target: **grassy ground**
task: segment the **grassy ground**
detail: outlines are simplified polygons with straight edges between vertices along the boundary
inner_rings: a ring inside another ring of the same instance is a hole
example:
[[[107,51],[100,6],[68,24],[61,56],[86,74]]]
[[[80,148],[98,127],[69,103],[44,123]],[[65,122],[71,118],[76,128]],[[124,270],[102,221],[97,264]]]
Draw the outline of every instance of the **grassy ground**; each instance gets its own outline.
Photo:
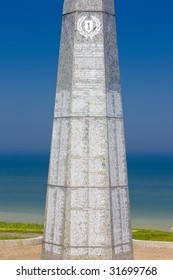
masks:
[[[11,240],[24,239],[28,239],[26,237],[16,236],[7,236],[3,235],[5,236],[0,236],[0,240]]]
[[[21,237],[15,234],[28,234],[32,233],[37,234],[43,234],[43,225],[41,224],[34,224],[16,223],[0,222],[0,240],[11,239],[15,239],[24,238],[26,237]],[[155,230],[135,229],[133,229],[132,232],[133,239],[141,240],[158,241],[162,241],[173,242],[173,232],[167,232]],[[6,233],[13,233],[16,235],[14,236],[6,236]]]
[[[39,224],[33,224],[17,223],[12,223],[4,222],[0,222],[0,233],[31,233],[42,234],[43,232],[43,225]]]
[[[153,230],[137,229],[133,229],[132,232],[133,239],[142,240],[154,241],[158,241],[173,242],[173,232],[166,232],[157,230]]]

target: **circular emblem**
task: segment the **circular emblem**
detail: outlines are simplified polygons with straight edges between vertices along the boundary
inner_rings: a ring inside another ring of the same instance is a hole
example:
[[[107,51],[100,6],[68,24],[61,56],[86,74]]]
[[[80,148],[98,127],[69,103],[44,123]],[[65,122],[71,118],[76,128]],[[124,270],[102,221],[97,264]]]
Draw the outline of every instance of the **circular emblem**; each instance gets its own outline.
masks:
[[[92,15],[89,19],[87,16],[83,16],[78,20],[77,25],[77,29],[82,36],[83,36],[87,39],[88,38],[93,39],[93,37],[99,33],[101,26],[100,20],[97,17],[93,16]]]

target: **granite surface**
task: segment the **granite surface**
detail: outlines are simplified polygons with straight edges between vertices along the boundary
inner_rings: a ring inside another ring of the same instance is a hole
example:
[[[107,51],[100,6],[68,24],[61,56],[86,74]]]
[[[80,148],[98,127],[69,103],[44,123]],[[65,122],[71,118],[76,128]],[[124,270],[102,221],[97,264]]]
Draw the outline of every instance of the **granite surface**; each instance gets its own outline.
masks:
[[[80,11],[84,12],[91,11],[100,11],[112,14],[114,14],[114,1],[112,0],[65,0],[64,3],[63,15],[64,14],[71,13],[75,11]]]
[[[64,0],[64,8],[57,85],[49,171],[44,241],[42,259],[132,259],[133,255],[130,218],[130,214],[124,131],[119,69],[117,43],[113,0],[95,0],[91,1],[77,0]]]

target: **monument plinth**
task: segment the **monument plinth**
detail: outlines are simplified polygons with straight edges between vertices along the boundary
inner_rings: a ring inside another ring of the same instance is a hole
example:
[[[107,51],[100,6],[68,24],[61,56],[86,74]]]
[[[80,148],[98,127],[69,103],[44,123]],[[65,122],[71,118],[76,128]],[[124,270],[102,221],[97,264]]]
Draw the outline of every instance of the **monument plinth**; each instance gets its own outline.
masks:
[[[44,241],[42,259],[133,259],[128,187],[122,106],[121,101],[118,56],[115,25],[114,0],[65,0],[64,5],[59,64],[51,149],[48,184]]]

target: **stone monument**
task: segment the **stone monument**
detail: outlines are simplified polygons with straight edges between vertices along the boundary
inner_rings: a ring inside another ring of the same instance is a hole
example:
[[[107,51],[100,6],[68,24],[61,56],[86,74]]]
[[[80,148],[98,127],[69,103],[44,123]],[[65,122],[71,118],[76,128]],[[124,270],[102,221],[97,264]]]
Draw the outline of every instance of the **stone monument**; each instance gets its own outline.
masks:
[[[133,259],[130,218],[129,201],[124,134],[123,114],[121,101],[119,69],[114,9],[114,0],[65,0],[64,5],[58,74],[51,149],[47,196],[44,241],[42,255],[42,259]]]

